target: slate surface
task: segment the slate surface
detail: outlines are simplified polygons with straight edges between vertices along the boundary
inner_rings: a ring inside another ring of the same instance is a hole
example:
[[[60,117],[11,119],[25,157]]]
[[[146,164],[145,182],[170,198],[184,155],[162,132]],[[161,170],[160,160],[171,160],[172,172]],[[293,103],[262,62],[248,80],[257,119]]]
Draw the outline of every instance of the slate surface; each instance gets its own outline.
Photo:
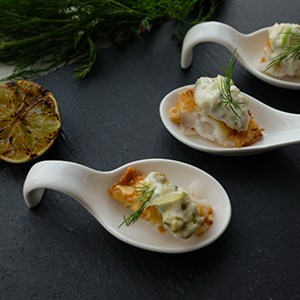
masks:
[[[163,96],[176,87],[192,83],[200,76],[216,76],[221,66],[227,64],[230,54],[226,49],[219,45],[208,43],[197,46],[194,53],[194,60],[190,69],[182,70],[179,65],[181,50],[173,36],[173,22],[168,22],[136,42],[120,47],[112,47],[101,52],[92,75],[83,81],[73,80],[70,67],[64,68],[36,80],[54,93],[60,106],[63,122],[63,131],[55,146],[41,159],[57,159],[77,162],[98,170],[110,170],[130,161],[151,157],[169,158],[192,164],[211,174],[224,186],[232,202],[232,219],[226,232],[210,246],[194,252],[177,255],[158,254],[135,248],[121,242],[107,233],[95,219],[69,197],[49,190],[40,205],[34,209],[28,209],[23,201],[22,190],[24,179],[32,163],[25,165],[11,165],[0,162],[0,299],[125,299],[244,299],[300,299],[299,219],[300,203],[300,146],[296,145],[253,156],[235,157],[216,156],[191,149],[174,139],[163,126],[158,113],[158,107]],[[214,19],[232,26],[241,32],[248,33],[278,22],[299,22],[300,2],[295,0],[277,1],[250,1],[228,0],[220,4]],[[274,108],[300,114],[300,92],[287,90],[271,86],[255,78],[237,62],[233,80],[240,89]]]

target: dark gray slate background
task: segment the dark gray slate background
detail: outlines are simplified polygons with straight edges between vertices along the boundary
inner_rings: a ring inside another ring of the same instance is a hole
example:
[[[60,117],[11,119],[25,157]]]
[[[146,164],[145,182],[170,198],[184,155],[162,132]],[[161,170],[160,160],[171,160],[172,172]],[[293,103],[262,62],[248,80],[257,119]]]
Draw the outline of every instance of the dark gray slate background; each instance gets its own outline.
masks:
[[[78,81],[72,77],[72,67],[63,68],[36,80],[54,93],[60,106],[63,122],[63,131],[54,147],[42,159],[57,159],[77,162],[98,170],[111,170],[125,163],[140,159],[157,157],[174,159],[188,163],[200,168],[214,176],[225,188],[232,202],[232,220],[226,232],[210,246],[194,252],[175,255],[160,254],[138,249],[123,243],[110,235],[94,218],[68,196],[48,190],[42,203],[34,209],[28,209],[23,201],[22,190],[24,179],[33,162],[25,165],[11,165],[0,161],[0,299],[231,299],[300,299],[300,217],[300,145],[291,146],[252,156],[234,157],[217,156],[193,150],[174,139],[163,126],[159,116],[158,108],[163,96],[173,89],[194,82],[199,76],[216,76],[222,66],[228,63],[231,54],[221,46],[209,43],[199,45],[195,48],[193,65],[187,70],[182,70],[179,63],[181,50],[173,36],[173,22],[168,22],[136,41],[123,46],[114,46],[100,52],[93,73],[86,80]],[[300,2],[296,0],[254,0],[250,1],[228,0],[221,3],[213,20],[229,24],[243,33],[249,33],[263,27],[270,26],[277,22],[299,22]],[[237,63],[233,79],[240,89],[274,108],[300,114],[300,91],[291,91],[269,85],[255,78]]]

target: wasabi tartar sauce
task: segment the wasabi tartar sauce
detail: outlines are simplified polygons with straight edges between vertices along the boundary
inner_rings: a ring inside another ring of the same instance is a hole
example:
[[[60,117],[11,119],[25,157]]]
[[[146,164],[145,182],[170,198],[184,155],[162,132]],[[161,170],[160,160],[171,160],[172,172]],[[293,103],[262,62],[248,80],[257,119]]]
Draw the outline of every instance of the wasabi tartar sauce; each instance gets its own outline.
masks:
[[[154,205],[162,215],[164,228],[170,232],[174,237],[186,239],[193,235],[205,219],[199,215],[199,209],[197,205],[190,197],[186,191],[179,187],[170,183],[166,177],[165,174],[157,172],[150,172],[142,182],[144,184],[155,189],[152,198],[149,202],[149,206]]]
[[[291,46],[298,44],[299,46],[300,25],[296,24],[286,23],[275,23],[269,30],[269,40],[265,48],[265,61],[264,65],[265,67],[275,58],[280,55],[285,51],[286,47]],[[278,77],[289,76],[300,76],[300,60],[299,56],[295,56],[297,57],[282,60],[280,64],[266,70],[266,72]],[[295,37],[295,32],[298,36],[297,40]]]
[[[239,131],[243,131],[247,130],[250,118],[248,111],[248,100],[232,82],[230,87],[232,99],[233,101],[238,103],[237,114],[231,109],[229,105],[225,105],[222,101],[222,96],[221,91],[222,81],[226,79],[219,74],[216,78],[205,77],[201,77],[196,81],[195,90],[195,100],[196,104],[204,115],[210,116],[216,119],[225,123],[229,128],[235,129]]]

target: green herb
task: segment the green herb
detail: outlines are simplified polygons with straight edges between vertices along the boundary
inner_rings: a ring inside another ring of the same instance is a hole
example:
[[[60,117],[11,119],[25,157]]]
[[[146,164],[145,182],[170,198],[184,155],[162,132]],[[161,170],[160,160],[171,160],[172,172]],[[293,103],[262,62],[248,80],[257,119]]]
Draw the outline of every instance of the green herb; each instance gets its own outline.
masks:
[[[282,62],[293,59],[295,60],[300,59],[300,33],[298,32],[293,32],[289,30],[285,32],[283,37],[282,44],[285,45],[281,47],[282,51],[282,52],[273,58],[267,65],[265,69],[265,71],[274,68],[275,72]],[[291,35],[290,40],[290,45],[286,45],[288,35]]]
[[[111,0],[0,0],[0,62],[15,66],[13,75],[7,79],[26,78],[50,71],[64,65],[71,64],[77,65],[74,70],[76,78],[83,78],[92,71],[97,55],[98,49],[104,45],[128,41],[132,38],[141,35],[144,31],[148,31],[168,20],[176,20],[178,24],[192,25],[206,20],[212,16],[216,6],[213,0],[135,0],[121,0],[117,1]]]
[[[124,221],[118,226],[121,227],[124,223],[128,226],[136,222],[140,217],[146,207],[147,203],[151,200],[152,197],[154,192],[154,188],[152,188],[146,185],[142,184],[138,186],[137,186],[135,190],[137,197],[136,199],[132,205],[138,202],[140,205],[138,209],[131,214],[130,214],[126,219],[124,215]]]
[[[243,103],[234,100],[232,97],[231,89],[232,81],[232,76],[233,72],[236,62],[236,48],[230,60],[229,64],[227,68],[223,68],[224,73],[224,79],[221,80],[221,84],[219,88],[221,94],[221,98],[222,104],[229,107],[235,115],[239,118],[241,118],[240,114],[239,113],[241,110],[240,105]]]

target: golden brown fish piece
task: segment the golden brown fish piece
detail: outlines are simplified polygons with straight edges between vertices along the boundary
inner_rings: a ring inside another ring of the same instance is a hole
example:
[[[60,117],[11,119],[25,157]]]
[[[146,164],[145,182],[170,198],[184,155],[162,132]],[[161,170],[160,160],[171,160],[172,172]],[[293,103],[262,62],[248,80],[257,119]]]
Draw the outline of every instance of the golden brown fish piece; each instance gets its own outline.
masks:
[[[140,185],[142,181],[146,176],[137,169],[133,167],[129,167],[119,181],[108,189],[108,192],[111,197],[117,200],[125,207],[129,209],[133,212],[140,208],[140,203],[136,200],[138,196],[136,191],[136,187]],[[207,202],[203,203],[197,203],[199,215],[205,218],[201,225],[197,228],[195,235],[199,235],[203,233],[207,230],[209,226],[213,224],[213,209]],[[162,216],[157,208],[153,205],[145,208],[142,213],[141,218],[157,226],[157,229],[163,234],[166,230],[164,226]]]
[[[218,144],[223,147],[235,147],[239,148],[250,145],[256,142],[263,134],[263,130],[257,123],[254,119],[249,111],[250,119],[248,127],[246,131],[238,131],[227,126],[224,122],[217,120],[210,116],[207,116],[205,120],[202,123],[201,129],[205,135],[205,139],[206,138]],[[180,125],[188,122],[189,114],[197,113],[199,109],[196,104],[194,97],[195,90],[192,88],[186,90],[180,94],[179,100],[177,101],[176,106],[172,107],[169,112],[169,116],[172,121]],[[201,134],[192,128],[190,134]],[[208,138],[206,135],[212,135]]]

